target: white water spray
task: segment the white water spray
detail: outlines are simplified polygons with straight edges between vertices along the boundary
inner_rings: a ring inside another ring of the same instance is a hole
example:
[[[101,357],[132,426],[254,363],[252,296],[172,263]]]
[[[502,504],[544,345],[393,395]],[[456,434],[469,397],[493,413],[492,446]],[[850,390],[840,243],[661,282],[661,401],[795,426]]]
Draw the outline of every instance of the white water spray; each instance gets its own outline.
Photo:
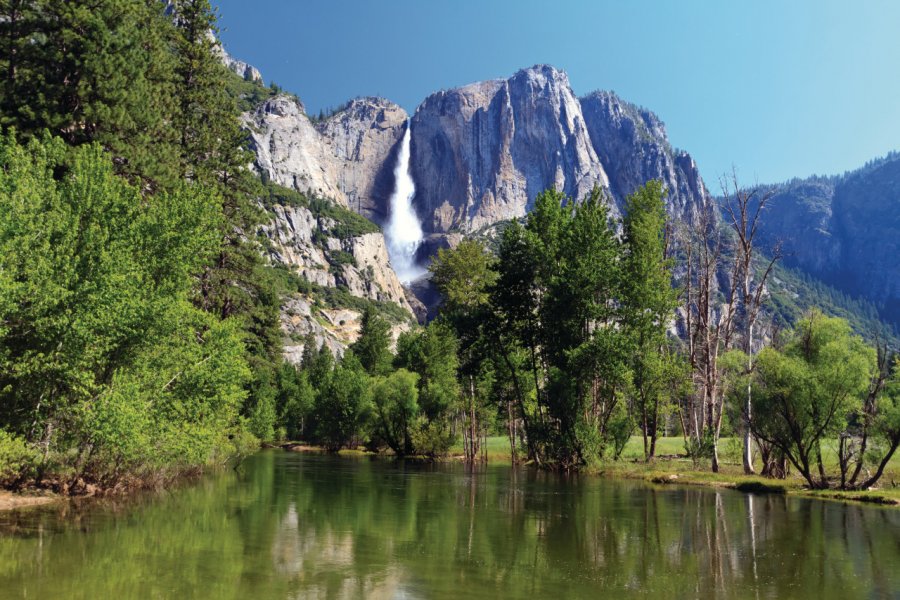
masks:
[[[416,252],[424,237],[422,228],[412,204],[415,193],[415,186],[409,170],[410,152],[410,123],[408,122],[401,144],[394,172],[395,180],[395,188],[390,200],[390,215],[385,231],[386,241],[391,262],[398,276],[403,283],[408,283],[423,275],[426,270],[416,263]]]

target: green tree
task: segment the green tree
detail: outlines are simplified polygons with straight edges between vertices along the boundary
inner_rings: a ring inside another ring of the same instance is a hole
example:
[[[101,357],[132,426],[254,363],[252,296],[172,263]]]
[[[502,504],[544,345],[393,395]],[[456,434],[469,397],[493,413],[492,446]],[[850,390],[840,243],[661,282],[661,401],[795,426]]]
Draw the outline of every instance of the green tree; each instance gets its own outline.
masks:
[[[620,247],[609,213],[607,200],[598,189],[578,203],[571,202],[560,193],[550,190],[539,195],[521,233],[510,227],[501,244],[499,289],[498,310],[530,356],[537,409],[528,436],[538,438],[545,459],[564,469],[602,457],[610,440],[611,426],[625,414],[617,410],[628,381],[626,340],[619,326]]]
[[[280,365],[277,403],[278,421],[284,429],[283,438],[294,440],[301,439],[306,431],[306,424],[313,410],[315,401],[315,391],[305,370],[301,370],[291,363],[285,361]]]
[[[275,425],[274,399],[278,392],[273,387],[281,357],[281,335],[279,319],[280,295],[263,262],[261,249],[252,234],[264,217],[254,202],[263,192],[260,182],[247,168],[252,159],[246,148],[246,136],[241,129],[237,99],[228,94],[228,82],[233,76],[221,62],[215,13],[208,0],[178,0],[173,4],[174,30],[171,39],[174,57],[174,110],[171,126],[178,135],[175,152],[182,178],[217,187],[221,199],[220,208],[222,215],[219,250],[209,261],[199,280],[196,302],[202,308],[222,318],[237,318],[244,326],[249,363],[255,376],[248,388],[251,393],[243,411],[258,432],[267,434]]]
[[[376,416],[376,429],[378,437],[392,449],[398,457],[413,453],[412,429],[419,413],[418,398],[417,375],[404,369],[400,369],[386,376],[379,378],[374,382],[372,392]]]
[[[452,442],[450,423],[453,411],[457,409],[460,396],[460,387],[458,379],[458,346],[455,334],[448,325],[436,321],[421,330],[402,334],[398,340],[395,366],[418,374],[418,402],[421,418],[416,427],[419,450],[433,455],[446,452]]]
[[[441,293],[442,301],[441,312],[443,317],[460,318],[477,311],[488,304],[491,288],[497,280],[497,274],[493,267],[495,261],[481,242],[477,240],[464,239],[453,249],[440,248],[429,269],[432,274],[432,282]]]
[[[677,304],[677,294],[672,285],[671,261],[667,256],[667,218],[664,201],[665,190],[661,182],[655,180],[649,182],[626,199],[623,223],[624,251],[623,261],[622,300],[625,326],[632,349],[631,368],[635,412],[643,436],[645,461],[655,457],[656,443],[668,389],[666,384],[672,368],[671,361],[673,357],[666,346],[666,331]]]
[[[143,199],[139,190],[116,176],[110,160],[96,144],[70,150],[58,139],[31,142],[23,149],[8,135],[0,146],[0,240],[0,361],[0,424],[42,447],[45,458],[53,451],[64,461],[72,460],[75,471],[113,478],[134,470],[203,464],[228,445],[227,438],[239,424],[236,410],[245,396],[247,369],[241,337],[233,320],[221,321],[189,304],[193,280],[215,248],[220,217],[215,193],[200,186],[183,184],[177,190]]]
[[[457,356],[457,340],[451,328],[439,322],[433,322],[419,331],[404,333],[398,341],[397,366],[411,371],[419,375],[419,404],[425,416],[431,420],[437,420],[445,417],[454,405],[459,395],[459,388],[457,380],[458,361]]]
[[[848,429],[848,415],[858,410],[875,371],[875,351],[864,344],[861,338],[852,334],[848,323],[843,319],[828,317],[815,310],[806,314],[781,350],[766,348],[759,353],[756,365],[756,383],[753,387],[754,405],[758,407],[753,423],[755,435],[780,449],[812,488],[827,488],[833,484],[834,477],[829,475],[823,457],[823,441],[835,439]]]
[[[173,185],[177,173],[174,146],[175,137],[171,124],[175,91],[173,75],[174,62],[169,43],[171,23],[163,14],[163,3],[143,0],[11,0],[0,5],[0,68],[4,73],[0,87],[0,124],[15,128],[24,140],[47,130],[74,145],[97,141],[114,155],[118,172],[154,184]]]
[[[372,412],[371,391],[371,381],[364,368],[352,352],[348,351],[338,365],[330,374],[320,389],[316,399],[317,437],[329,451],[336,451],[345,445],[354,448],[365,441],[366,429]]]
[[[369,307],[364,312],[362,318],[360,336],[350,347],[368,373],[373,376],[384,375],[390,372],[393,358],[390,349],[391,338],[390,325]]]

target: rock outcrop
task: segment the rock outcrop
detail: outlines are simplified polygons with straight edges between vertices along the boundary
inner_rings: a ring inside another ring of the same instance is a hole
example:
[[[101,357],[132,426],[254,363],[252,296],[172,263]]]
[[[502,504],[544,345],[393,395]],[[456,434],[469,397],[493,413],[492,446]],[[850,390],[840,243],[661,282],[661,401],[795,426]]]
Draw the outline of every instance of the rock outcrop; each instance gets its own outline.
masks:
[[[577,99],[565,73],[545,64],[520,71],[509,79],[483,82],[433,94],[420,105],[412,119],[412,167],[417,188],[416,204],[428,232],[475,231],[496,222],[525,215],[539,192],[552,186],[579,200],[596,185],[609,189],[619,210],[626,196],[651,179],[661,179],[669,189],[668,206],[671,215],[687,219],[710,198],[692,157],[671,147],[662,121],[655,114],[625,102],[611,92],[596,92]]]
[[[262,233],[269,239],[268,250],[270,260],[287,267],[308,281],[321,287],[342,288],[354,296],[380,302],[392,302],[403,308],[412,316],[413,312],[400,281],[391,267],[383,235],[379,232],[341,238],[336,235],[336,222],[331,218],[314,215],[307,207],[275,205],[271,210],[273,221],[262,229]]]
[[[357,310],[345,308],[330,309],[326,308],[317,308],[312,298],[294,294],[286,300],[281,310],[281,326],[286,338],[283,348],[284,359],[295,364],[301,364],[306,338],[311,333],[317,348],[326,347],[337,357],[341,357],[347,348],[358,339],[362,325],[362,313]],[[391,323],[390,333],[392,346],[395,346],[400,334],[410,330],[410,323]]]
[[[481,82],[431,95],[420,105],[412,119],[411,166],[417,192],[415,203],[426,230],[432,232],[473,231],[495,222],[525,215],[538,193],[549,187],[555,187],[574,197],[581,197],[595,186],[607,186],[608,178],[591,144],[579,104],[564,73],[545,64],[517,72],[511,79]]]
[[[581,99],[577,98],[565,73],[545,64],[520,71],[508,79],[481,82],[433,94],[424,100],[411,119],[411,168],[417,191],[414,202],[427,233],[474,232],[493,223],[525,215],[539,192],[552,186],[575,198],[582,198],[595,186],[608,188],[619,207],[627,194],[650,179],[661,179],[670,191],[668,206],[672,215],[685,218],[710,197],[689,154],[671,148],[663,124],[654,114],[630,104],[607,92],[595,92]],[[329,198],[377,222],[385,222],[394,181],[392,169],[408,115],[398,106],[381,98],[358,98],[322,121],[314,122],[306,115],[302,102],[291,96],[281,94],[261,104],[244,118],[256,153],[256,168],[266,177],[286,187]]]
[[[331,199],[377,222],[383,222],[387,215],[389,199],[393,188],[393,160],[407,120],[407,113],[397,105],[380,98],[359,98],[352,101],[342,110],[319,122],[313,122],[306,114],[302,103],[293,96],[282,94],[266,101],[243,117],[256,155],[255,166],[263,176],[281,185],[306,193]]]
[[[626,197],[648,181],[656,179],[662,181],[668,191],[667,205],[670,214],[681,219],[690,219],[698,208],[708,202],[710,198],[695,162],[687,152],[674,150],[669,142],[664,124],[654,113],[624,101],[612,92],[597,91],[583,97],[580,102],[584,118],[593,147],[610,179],[609,189],[620,207]]]
[[[253,66],[245,62],[232,57],[220,46],[216,46],[220,55],[220,59],[226,67],[244,79],[248,81],[256,82],[262,84],[263,81],[261,73]]]
[[[260,231],[268,241],[264,245],[270,262],[284,267],[314,285],[311,292],[290,294],[285,300],[281,314],[281,325],[286,339],[284,349],[285,358],[295,363],[301,361],[305,337],[312,333],[318,346],[326,345],[337,357],[359,336],[362,312],[356,302],[321,303],[322,288],[336,290],[355,298],[360,298],[380,303],[392,303],[401,307],[408,317],[391,322],[394,341],[401,332],[409,329],[416,316],[403,288],[390,264],[383,235],[379,232],[368,232],[355,235],[343,235],[341,225],[332,217],[317,215],[305,206],[275,204],[269,209],[273,220]]]

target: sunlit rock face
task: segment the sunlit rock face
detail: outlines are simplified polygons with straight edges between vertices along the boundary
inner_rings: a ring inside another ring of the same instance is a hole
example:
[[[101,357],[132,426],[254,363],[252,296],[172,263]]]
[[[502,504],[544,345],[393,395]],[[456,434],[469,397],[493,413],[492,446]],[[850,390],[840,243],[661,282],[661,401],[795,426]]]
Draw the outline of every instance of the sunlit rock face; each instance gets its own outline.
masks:
[[[595,186],[607,186],[608,178],[591,144],[578,99],[572,91],[565,73],[545,64],[518,72],[509,79],[481,82],[433,94],[420,105],[412,119],[412,171],[418,192],[416,202],[426,230],[432,232],[473,231],[499,221],[522,216],[530,209],[537,194],[548,188],[555,187],[574,197],[584,196]]]
[[[414,319],[413,309],[406,297],[406,292],[391,265],[383,233],[368,233],[343,238],[337,237],[336,223],[328,217],[317,217],[306,207],[275,205],[270,209],[271,221],[259,229],[260,233],[267,238],[266,251],[271,262],[285,267],[317,287],[343,289],[351,296],[379,302],[390,302],[398,305],[409,314],[409,321]],[[362,313],[354,309],[332,309],[314,306],[313,298],[295,294],[285,299],[281,316],[282,329],[286,339],[284,349],[286,358],[294,363],[301,360],[305,335],[312,334],[318,347],[324,345],[337,355],[341,355],[346,347],[358,338]],[[392,323],[393,339],[410,327],[408,323]]]
[[[594,92],[579,99],[571,88],[566,74],[546,64],[519,71],[508,79],[484,81],[432,94],[421,103],[411,120],[409,170],[415,187],[414,208],[426,234],[476,231],[497,222],[526,215],[538,193],[552,187],[580,199],[597,186],[608,189],[615,201],[614,213],[620,208],[626,196],[651,179],[661,179],[668,189],[667,207],[673,216],[688,217],[710,198],[692,157],[671,147],[662,121],[652,113],[628,103],[609,92]],[[278,95],[244,116],[260,173],[286,187],[329,198],[384,225],[390,219],[390,199],[397,185],[396,166],[406,128],[406,111],[381,98],[362,98],[351,101],[344,109],[318,123],[307,116],[301,102],[293,96]]]
[[[394,178],[392,173],[393,157],[406,128],[407,113],[399,106],[381,98],[359,98],[352,101],[342,110],[317,123],[306,115],[304,105],[295,97],[283,94],[263,102],[253,112],[244,114],[244,125],[250,136],[255,156],[255,167],[263,176],[280,185],[313,195],[331,199],[379,223],[384,221],[388,214],[389,199],[394,187]]]
[[[675,217],[688,220],[696,214],[697,209],[711,200],[693,158],[686,152],[672,149],[664,124],[654,113],[624,101],[612,92],[597,91],[581,98],[580,102],[583,115],[593,147],[609,178],[609,189],[620,209],[626,197],[648,181],[659,180],[665,185],[667,192],[667,210]]]

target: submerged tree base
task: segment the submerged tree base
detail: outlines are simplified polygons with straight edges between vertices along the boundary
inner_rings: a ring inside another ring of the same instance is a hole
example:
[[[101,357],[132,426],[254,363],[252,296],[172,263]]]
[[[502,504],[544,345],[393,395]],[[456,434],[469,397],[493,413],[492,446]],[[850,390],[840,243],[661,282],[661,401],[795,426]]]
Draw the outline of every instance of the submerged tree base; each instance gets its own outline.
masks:
[[[807,487],[801,478],[794,476],[784,479],[773,479],[758,475],[745,475],[739,463],[723,463],[718,473],[698,469],[686,457],[674,454],[667,454],[650,463],[635,459],[604,462],[594,466],[580,469],[579,474],[614,479],[632,479],[660,485],[683,485],[727,489],[754,494],[771,494],[801,496],[835,500],[900,506],[900,487],[851,491],[833,490],[815,490]],[[532,463],[522,462],[514,466],[510,459],[508,442],[505,450],[500,446],[507,441],[497,437],[488,439],[488,460],[474,463],[482,465],[507,465],[513,468],[542,468]],[[460,448],[455,446],[448,455],[441,457],[403,457],[403,460],[428,460],[438,462],[457,462],[466,460]],[[361,450],[341,450],[338,455],[347,457],[360,456],[393,460],[399,458],[389,452],[373,452]],[[323,447],[302,443],[286,443],[279,446],[286,451],[313,453],[327,453]],[[888,481],[900,474],[891,471]]]

